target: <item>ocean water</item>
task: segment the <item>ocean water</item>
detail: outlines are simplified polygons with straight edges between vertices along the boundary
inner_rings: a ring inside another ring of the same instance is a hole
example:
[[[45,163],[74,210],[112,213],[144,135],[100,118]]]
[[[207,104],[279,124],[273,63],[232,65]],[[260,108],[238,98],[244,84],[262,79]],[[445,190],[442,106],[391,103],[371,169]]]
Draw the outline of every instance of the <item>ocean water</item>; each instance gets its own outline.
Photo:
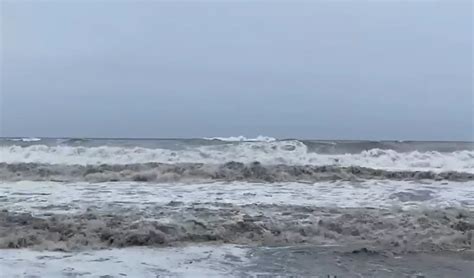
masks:
[[[70,138],[0,138],[0,273],[7,277],[329,277],[472,277],[474,252],[473,243],[474,221],[474,143],[468,142],[335,141],[279,139],[267,137],[247,138],[241,136],[226,138],[178,139],[92,139]]]

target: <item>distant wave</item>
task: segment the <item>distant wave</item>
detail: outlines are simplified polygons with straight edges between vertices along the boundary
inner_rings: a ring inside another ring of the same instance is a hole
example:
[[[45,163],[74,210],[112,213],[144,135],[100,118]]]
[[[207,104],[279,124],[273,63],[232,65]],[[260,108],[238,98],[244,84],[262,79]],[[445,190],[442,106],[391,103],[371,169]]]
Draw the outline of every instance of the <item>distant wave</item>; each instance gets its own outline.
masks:
[[[41,141],[41,138],[30,137],[28,138],[16,138],[8,139],[9,141],[20,142],[34,142]]]
[[[58,143],[63,145],[67,145],[69,144],[74,145],[84,143],[89,141],[92,139],[82,138],[65,138],[63,139],[58,139]]]
[[[244,163],[251,163],[257,161],[264,165],[291,165],[338,166],[342,167],[357,166],[378,169],[397,171],[432,171],[436,172],[451,171],[474,173],[474,151],[467,150],[444,153],[433,151],[421,152],[417,151],[407,152],[398,152],[387,149],[372,149],[358,153],[336,154],[322,154],[309,151],[308,146],[299,141],[291,141],[259,142],[245,142],[237,144],[214,145],[184,148],[179,150],[161,149],[153,149],[138,147],[119,147],[103,146],[99,147],[31,145],[26,147],[18,146],[0,146],[0,162],[9,163],[32,163],[78,165],[94,165],[107,164],[114,165],[150,163],[165,163],[169,164],[186,163],[220,164],[233,161]]]
[[[109,165],[104,164],[84,166],[80,165],[68,165],[28,163],[10,164],[0,162],[0,180],[9,181],[31,180],[36,181],[55,181],[70,182],[77,181],[98,182],[121,181],[159,182],[194,182],[227,181],[266,182],[311,182],[345,180],[353,181],[374,179],[381,180],[441,180],[465,182],[474,180],[474,174],[457,172],[407,171],[388,171],[362,167],[315,166],[263,165],[257,162],[247,164],[236,162],[230,162],[223,164],[182,163],[178,164],[149,163],[141,164]]]
[[[217,140],[227,142],[272,142],[277,140],[276,138],[265,136],[258,136],[254,138],[248,138],[244,136],[233,136],[229,137],[206,137],[203,139],[210,140]]]

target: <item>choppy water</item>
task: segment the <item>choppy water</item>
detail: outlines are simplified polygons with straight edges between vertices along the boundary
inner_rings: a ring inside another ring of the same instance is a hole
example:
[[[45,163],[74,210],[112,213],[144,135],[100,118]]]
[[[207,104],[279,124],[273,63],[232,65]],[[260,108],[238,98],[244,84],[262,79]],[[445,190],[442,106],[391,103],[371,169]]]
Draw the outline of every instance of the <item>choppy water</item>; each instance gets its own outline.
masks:
[[[72,275],[85,267],[87,254],[93,254],[91,261],[105,258],[103,265],[120,265],[126,268],[125,258],[139,252],[150,253],[177,252],[175,261],[166,263],[141,256],[133,268],[144,275],[192,276],[185,261],[195,257],[197,248],[206,249],[210,257],[196,259],[195,266],[206,267],[208,271],[199,270],[202,276],[243,276],[285,272],[305,276],[349,275],[356,273],[363,277],[396,277],[421,273],[427,277],[469,277],[474,227],[474,151],[472,142],[394,142],[285,140],[263,137],[251,139],[237,137],[233,138],[137,140],[121,139],[72,139],[0,138],[0,249],[1,265],[13,275],[22,258],[32,266],[28,270],[50,276]],[[77,268],[52,272],[54,259],[62,265],[71,264]],[[18,259],[5,259],[11,248],[22,249]],[[438,265],[436,272],[426,266],[442,257],[446,263]],[[130,268],[114,274],[118,277],[135,273]],[[104,271],[94,270],[82,275],[96,276]],[[420,261],[419,265],[410,261],[410,256]],[[310,262],[318,257],[320,264]],[[132,249],[138,246],[152,249]],[[218,265],[212,271],[211,264]],[[170,267],[179,261],[179,266]]]
[[[223,165],[230,162],[247,164],[255,162],[270,167],[278,165],[285,165],[297,167],[306,166],[359,167],[395,171],[405,171],[442,172],[452,171],[468,173],[474,173],[474,145],[470,142],[389,142],[289,140],[271,140],[263,137],[266,141],[225,141],[214,139],[172,139],[150,140],[138,139],[134,140],[116,139],[10,139],[0,140],[0,161],[4,170],[6,165],[24,165],[23,170],[30,167],[33,171],[39,167],[47,174],[50,172],[47,165],[74,165],[89,166],[88,172],[96,172],[93,167],[99,165],[131,165],[126,171],[142,170],[141,164],[148,164],[148,169],[152,163],[169,164],[180,164]],[[61,173],[71,169],[63,170],[56,168],[52,172]],[[188,169],[184,166],[183,172],[188,173]],[[3,179],[9,179],[4,174]]]

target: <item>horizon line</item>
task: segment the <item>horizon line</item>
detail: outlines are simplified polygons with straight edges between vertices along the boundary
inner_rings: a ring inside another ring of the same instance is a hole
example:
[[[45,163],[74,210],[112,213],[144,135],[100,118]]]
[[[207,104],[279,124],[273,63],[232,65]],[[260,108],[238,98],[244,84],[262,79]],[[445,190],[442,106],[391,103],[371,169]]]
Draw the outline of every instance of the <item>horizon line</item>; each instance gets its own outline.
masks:
[[[236,136],[220,136],[198,137],[89,137],[51,136],[0,136],[0,140],[3,139],[31,139],[35,138],[42,139],[77,139],[100,140],[217,140],[224,141],[214,137],[226,138],[243,136],[248,139],[254,139],[260,136],[271,138],[273,138],[277,141],[295,140],[304,141],[340,141],[347,142],[354,141],[377,142],[401,142],[399,143],[408,142],[435,142],[468,143],[474,143],[474,139],[472,140],[437,140],[429,139],[431,140],[395,139],[328,139],[306,138],[281,138],[270,136],[259,135],[254,137],[248,137],[241,135]],[[241,140],[244,142],[247,140]]]

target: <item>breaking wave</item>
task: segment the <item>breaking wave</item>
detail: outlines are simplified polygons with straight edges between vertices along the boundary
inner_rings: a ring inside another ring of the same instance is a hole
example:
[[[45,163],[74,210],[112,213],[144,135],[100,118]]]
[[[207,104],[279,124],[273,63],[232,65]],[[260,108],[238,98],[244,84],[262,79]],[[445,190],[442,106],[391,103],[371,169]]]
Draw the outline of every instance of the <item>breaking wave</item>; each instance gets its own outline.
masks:
[[[122,164],[161,163],[173,164],[178,163],[190,163],[221,164],[227,162],[251,163],[257,161],[265,165],[276,165],[280,164],[294,165],[333,166],[345,167],[354,166],[397,171],[454,171],[474,173],[474,150],[463,150],[445,153],[434,151],[421,152],[417,151],[407,152],[398,152],[388,149],[370,149],[359,153],[335,154],[322,154],[310,151],[304,143],[295,140],[293,141],[258,142],[246,142],[235,144],[223,144],[183,148],[174,150],[170,149],[156,149],[137,147],[121,147],[103,146],[97,147],[32,145],[24,147],[20,146],[0,146],[0,162],[7,163],[32,163],[78,165]]]
[[[330,166],[296,165],[264,165],[257,162],[246,164],[238,162],[230,162],[222,164],[185,163],[170,164],[158,163],[124,164],[111,165],[107,164],[95,165],[64,165],[56,164],[24,163],[14,164],[0,163],[0,180],[11,181],[31,180],[38,181],[62,181],[66,182],[77,181],[99,182],[118,181],[166,182],[182,182],[235,181],[262,182],[310,182],[344,180],[354,181],[372,179],[409,180],[440,180],[465,182],[474,180],[474,174],[461,172],[405,171],[391,171],[355,166],[348,167]]]
[[[28,138],[13,138],[7,139],[7,140],[15,142],[36,142],[41,141],[41,138],[30,137]]]
[[[323,208],[299,206],[253,205],[239,207],[223,206],[218,209],[191,206],[183,207],[178,203],[173,202],[165,206],[157,207],[151,211],[138,211],[129,209],[115,214],[102,213],[92,210],[82,214],[60,214],[41,217],[5,211],[0,211],[0,248],[14,248],[33,247],[52,250],[72,250],[76,249],[139,246],[167,246],[187,242],[220,242],[242,244],[271,245],[289,245],[310,243],[324,245],[329,244],[365,246],[372,250],[393,253],[402,253],[418,251],[435,251],[468,249],[472,248],[473,216],[472,211],[457,209],[402,211],[341,208]],[[265,214],[254,212],[265,209]]]
[[[208,140],[217,140],[227,142],[273,142],[277,140],[276,138],[261,135],[254,138],[248,138],[244,136],[240,136],[222,137],[206,137],[203,139]]]

